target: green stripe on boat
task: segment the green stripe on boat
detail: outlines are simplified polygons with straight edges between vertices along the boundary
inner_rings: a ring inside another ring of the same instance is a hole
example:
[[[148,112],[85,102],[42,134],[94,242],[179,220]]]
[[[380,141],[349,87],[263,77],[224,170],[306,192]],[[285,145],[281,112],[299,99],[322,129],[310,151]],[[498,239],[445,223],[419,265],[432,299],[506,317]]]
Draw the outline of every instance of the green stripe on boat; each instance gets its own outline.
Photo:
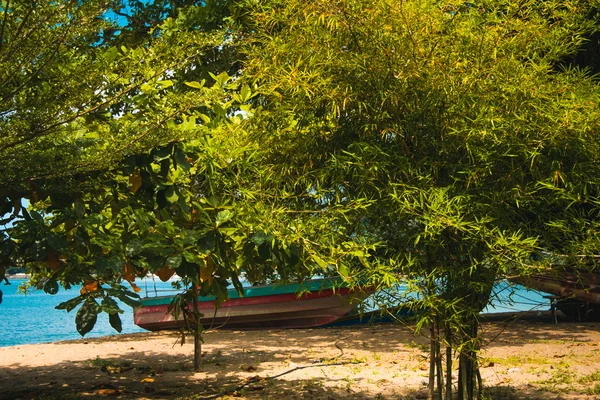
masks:
[[[304,281],[302,284],[297,283],[268,285],[262,286],[256,286],[244,287],[244,296],[240,296],[236,289],[229,289],[228,292],[230,299],[255,297],[295,293],[304,292],[302,291],[312,292],[334,288],[343,287],[347,286],[339,276],[334,278],[328,278]],[[143,306],[155,306],[169,304],[174,296],[159,296],[161,297],[142,298],[141,302]],[[211,301],[216,298],[212,295],[203,297],[202,296],[201,301]]]

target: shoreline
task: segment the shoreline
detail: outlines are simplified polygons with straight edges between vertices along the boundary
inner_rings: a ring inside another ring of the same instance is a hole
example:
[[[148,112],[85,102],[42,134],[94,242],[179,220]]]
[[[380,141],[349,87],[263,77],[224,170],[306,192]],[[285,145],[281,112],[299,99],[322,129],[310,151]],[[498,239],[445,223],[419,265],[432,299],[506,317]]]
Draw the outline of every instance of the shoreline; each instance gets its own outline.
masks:
[[[84,398],[97,399],[110,397],[119,399],[190,398],[194,395],[207,396],[238,388],[235,398],[260,399],[264,398],[281,399],[322,398],[326,399],[421,398],[426,391],[423,383],[427,378],[427,338],[411,334],[408,327],[398,324],[381,324],[313,329],[249,331],[209,331],[204,334],[202,373],[192,372],[193,346],[190,339],[182,344],[177,332],[144,332],[39,344],[0,347],[0,399],[34,398],[55,399]],[[486,387],[492,398],[571,399],[589,399],[600,392],[600,323],[566,323],[552,324],[548,321],[520,319],[516,322],[487,321],[482,323],[481,330],[485,339],[481,354],[481,373]]]
[[[550,311],[542,310],[540,311],[522,311],[502,312],[481,314],[481,322],[499,322],[510,323],[513,321],[546,323],[551,324],[554,319]],[[115,331],[111,334],[96,336],[80,337],[72,339],[65,339],[50,341],[31,343],[24,343],[5,346],[0,346],[0,349],[15,347],[40,345],[61,344],[76,343],[82,341],[87,341],[100,339],[121,338],[128,340],[130,336],[150,335],[156,332],[145,331],[135,332],[119,333]],[[327,329],[340,328],[345,326],[332,325],[334,326],[315,327],[309,329],[316,330],[323,330]],[[393,324],[393,322],[378,322],[371,324],[367,322],[363,326],[372,326]],[[561,317],[559,312],[558,320],[562,323],[565,322],[565,318]],[[165,335],[175,331],[158,331]],[[349,328],[362,325],[353,324],[346,326]],[[219,332],[226,332],[232,330],[219,330]],[[297,330],[293,328],[291,331]],[[94,333],[93,329],[90,333]],[[283,330],[288,332],[288,329]]]

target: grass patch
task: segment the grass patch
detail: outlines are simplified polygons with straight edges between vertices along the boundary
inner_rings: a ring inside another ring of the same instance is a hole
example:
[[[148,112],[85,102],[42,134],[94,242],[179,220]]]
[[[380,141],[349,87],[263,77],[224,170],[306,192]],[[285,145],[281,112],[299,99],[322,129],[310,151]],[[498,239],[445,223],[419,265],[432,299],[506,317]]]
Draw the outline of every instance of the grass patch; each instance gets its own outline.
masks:
[[[596,382],[600,382],[600,372],[594,372],[594,373],[584,376],[579,379],[579,383],[584,384],[592,383]],[[596,394],[600,394],[600,393],[593,393]]]
[[[539,365],[543,365],[554,364],[554,361],[549,359],[545,357],[527,356],[510,356],[505,358],[495,357],[482,357],[481,365],[485,365],[490,363],[504,365],[502,366],[513,367],[522,366],[528,364]]]
[[[526,343],[535,344],[564,344],[576,342],[574,341],[576,340],[553,339],[530,339],[526,341],[528,342]]]
[[[600,395],[600,384],[596,383],[593,387],[587,389],[586,392],[587,395]]]
[[[575,381],[576,374],[570,369],[570,363],[562,362],[552,370],[552,377],[546,380],[542,380],[535,383],[540,384],[539,389],[550,392],[554,392],[559,388],[561,392],[572,391],[577,391],[573,384]]]
[[[499,399],[506,400],[520,400],[523,398],[521,393],[514,388],[509,386],[499,386],[497,387],[493,387],[485,388],[484,391],[482,400],[495,400]]]
[[[92,368],[100,370],[109,374],[119,374],[126,371],[133,369],[133,365],[131,361],[120,361],[108,360],[97,357],[95,359],[90,361],[89,364]]]

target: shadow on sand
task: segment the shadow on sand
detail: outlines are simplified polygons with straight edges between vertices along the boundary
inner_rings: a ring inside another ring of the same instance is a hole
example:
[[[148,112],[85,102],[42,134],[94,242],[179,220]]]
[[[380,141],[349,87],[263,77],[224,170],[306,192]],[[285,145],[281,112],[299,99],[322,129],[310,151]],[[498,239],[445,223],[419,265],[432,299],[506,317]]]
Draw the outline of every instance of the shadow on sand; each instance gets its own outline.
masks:
[[[392,324],[382,325],[304,330],[298,335],[290,335],[288,331],[265,331],[260,334],[241,332],[223,334],[216,331],[207,336],[207,352],[201,373],[192,372],[192,358],[166,352],[153,350],[153,340],[173,334],[122,335],[109,340],[130,344],[145,336],[144,351],[130,350],[81,361],[62,361],[52,365],[33,367],[12,361],[0,360],[0,399],[38,399],[42,400],[75,399],[198,399],[222,398],[225,394],[234,397],[257,399],[421,399],[427,396],[422,386],[403,387],[396,381],[370,379],[371,391],[363,392],[367,379],[363,376],[349,377],[327,373],[337,365],[342,364],[361,370],[367,368],[377,371],[379,365],[371,360],[355,359],[361,351],[369,350],[395,358],[392,368],[407,368],[401,364],[420,351],[414,347],[426,345],[427,339],[413,336],[408,329]],[[571,341],[586,340],[582,330],[599,330],[600,324],[550,324],[546,321],[528,321],[524,329],[509,322],[505,331],[503,322],[484,322],[483,331],[496,338],[486,346],[518,346],[530,343],[532,339],[556,341]],[[487,390],[490,399],[560,399],[558,395],[538,391],[535,387],[523,387],[497,386]],[[102,343],[109,339],[89,339],[89,343]],[[319,373],[308,375],[305,371],[318,369]],[[218,342],[219,337],[229,335],[223,343]]]

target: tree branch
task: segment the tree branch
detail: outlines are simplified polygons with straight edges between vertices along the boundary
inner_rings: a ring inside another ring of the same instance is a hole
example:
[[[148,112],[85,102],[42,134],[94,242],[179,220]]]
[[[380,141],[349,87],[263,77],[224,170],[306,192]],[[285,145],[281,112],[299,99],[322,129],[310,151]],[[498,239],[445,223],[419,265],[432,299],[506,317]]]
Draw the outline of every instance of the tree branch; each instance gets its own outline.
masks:
[[[126,95],[132,91],[139,88],[144,84],[160,76],[170,69],[172,69],[180,66],[202,53],[202,51],[199,51],[187,57],[181,61],[167,67],[148,78],[144,79],[140,82],[132,85],[115,95],[88,109],[83,110],[52,124],[13,141],[0,146],[0,151],[4,151],[8,149],[13,148],[26,142],[34,139],[43,137],[47,135],[54,129],[62,125],[67,124],[81,117],[94,112],[103,107],[111,104],[120,98]],[[141,136],[145,136],[144,132]]]
[[[10,93],[4,95],[2,100],[5,101],[11,98],[17,94],[21,90],[31,82],[50,62],[56,55],[58,51],[64,42],[69,31],[68,27],[62,37],[56,44],[56,46],[48,58],[44,61],[42,63],[35,71],[31,73],[29,79],[26,80],[20,85]]]
[[[0,52],[2,49],[4,37],[4,34],[8,16],[8,10],[10,6],[10,0],[7,0],[6,3],[4,11],[4,16],[2,24],[2,27],[0,31]]]

